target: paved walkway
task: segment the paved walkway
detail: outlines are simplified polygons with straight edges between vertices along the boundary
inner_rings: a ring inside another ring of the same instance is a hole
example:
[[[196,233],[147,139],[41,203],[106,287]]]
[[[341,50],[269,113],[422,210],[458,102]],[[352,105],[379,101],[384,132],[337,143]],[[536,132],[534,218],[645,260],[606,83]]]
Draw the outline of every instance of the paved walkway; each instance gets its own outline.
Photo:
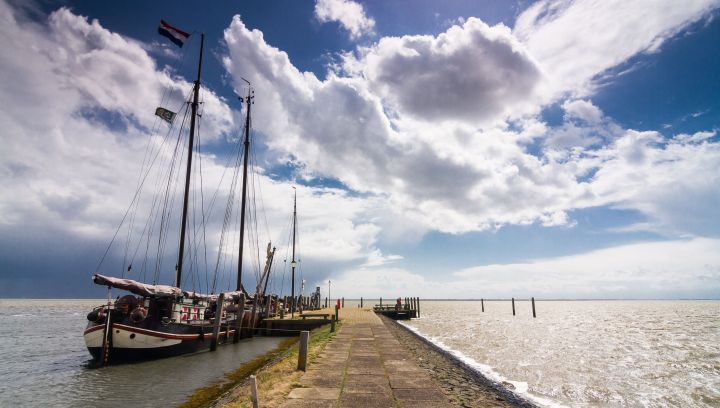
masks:
[[[363,309],[341,309],[340,316],[344,326],[332,342],[327,345],[320,357],[308,365],[308,369],[300,381],[301,388],[293,389],[282,407],[312,407],[316,408],[331,407],[411,407],[415,408],[432,407],[450,407],[448,400],[425,371],[416,364],[408,353],[372,311]]]

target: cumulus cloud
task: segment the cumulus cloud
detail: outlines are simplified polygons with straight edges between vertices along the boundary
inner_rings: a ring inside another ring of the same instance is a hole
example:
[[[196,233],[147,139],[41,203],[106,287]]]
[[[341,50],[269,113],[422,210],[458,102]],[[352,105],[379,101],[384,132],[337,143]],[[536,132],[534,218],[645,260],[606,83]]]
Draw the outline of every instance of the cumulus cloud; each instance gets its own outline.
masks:
[[[516,40],[509,28],[501,24],[491,27],[476,18],[470,18],[461,25],[455,25],[436,37],[422,36],[383,37],[376,45],[361,50],[359,60],[346,58],[345,62],[347,71],[357,70],[368,83],[370,89],[401,115],[408,114],[423,121],[458,120],[473,123],[500,118],[520,109],[521,104],[532,98],[534,90],[541,77],[540,71],[521,43]]]
[[[372,35],[375,25],[375,21],[366,15],[364,8],[361,4],[351,0],[316,0],[315,9],[315,15],[321,23],[336,21],[349,32],[351,39],[357,39],[364,35]]]

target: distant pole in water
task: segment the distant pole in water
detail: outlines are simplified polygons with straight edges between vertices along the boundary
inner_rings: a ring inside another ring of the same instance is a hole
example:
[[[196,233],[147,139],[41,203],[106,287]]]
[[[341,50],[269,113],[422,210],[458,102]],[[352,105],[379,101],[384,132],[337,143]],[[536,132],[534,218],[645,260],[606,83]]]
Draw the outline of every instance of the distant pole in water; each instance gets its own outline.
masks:
[[[533,318],[536,318],[536,314],[535,303],[534,297],[532,297],[531,300],[532,308]]]
[[[360,306],[362,309],[363,305],[363,297],[361,297],[360,302]]]
[[[484,312],[484,299],[481,298],[481,311]]]
[[[512,304],[512,308],[513,316],[517,315],[516,314],[515,309],[515,302],[514,298],[511,298]]]
[[[380,297],[379,302],[381,308],[382,306],[382,297]]]

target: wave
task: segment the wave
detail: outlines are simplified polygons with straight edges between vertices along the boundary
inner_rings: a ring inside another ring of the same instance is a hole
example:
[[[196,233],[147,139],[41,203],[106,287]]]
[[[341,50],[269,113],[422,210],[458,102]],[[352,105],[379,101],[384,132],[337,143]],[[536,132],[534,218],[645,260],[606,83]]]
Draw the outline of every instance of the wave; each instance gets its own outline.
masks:
[[[566,406],[556,401],[536,395],[530,392],[527,382],[519,381],[514,381],[506,378],[496,371],[492,366],[485,364],[479,362],[459,351],[448,346],[439,338],[427,335],[421,332],[416,328],[398,320],[401,325],[444,351],[448,355],[492,382],[507,392],[516,396],[521,399],[527,400],[544,407],[559,408],[566,408]]]

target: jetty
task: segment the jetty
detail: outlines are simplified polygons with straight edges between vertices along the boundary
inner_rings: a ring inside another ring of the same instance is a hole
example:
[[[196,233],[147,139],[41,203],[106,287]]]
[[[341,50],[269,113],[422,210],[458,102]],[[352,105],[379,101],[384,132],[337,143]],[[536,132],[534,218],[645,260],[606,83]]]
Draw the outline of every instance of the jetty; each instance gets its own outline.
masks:
[[[419,367],[411,355],[390,332],[381,319],[373,310],[365,308],[349,308],[339,310],[343,325],[336,337],[328,344],[316,359],[309,364],[299,380],[300,387],[292,389],[281,407],[399,407],[411,406],[415,408],[428,407],[448,407],[452,406],[438,386],[425,370]]]

